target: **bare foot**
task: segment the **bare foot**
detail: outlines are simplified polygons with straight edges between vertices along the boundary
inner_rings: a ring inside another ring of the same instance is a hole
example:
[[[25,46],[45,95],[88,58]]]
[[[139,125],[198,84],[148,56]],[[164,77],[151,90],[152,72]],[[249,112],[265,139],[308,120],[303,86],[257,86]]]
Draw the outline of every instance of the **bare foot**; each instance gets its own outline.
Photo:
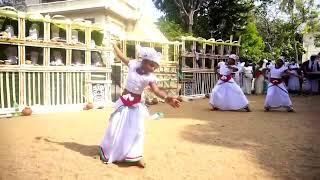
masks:
[[[100,160],[105,164],[107,164],[108,160],[108,159],[105,158],[103,154],[102,148],[100,146],[99,148],[99,152]]]
[[[245,111],[247,112],[251,112],[251,109],[248,107],[247,107],[243,109],[247,110]]]
[[[291,108],[286,111],[290,112],[295,112],[293,108]]]
[[[212,107],[211,111],[215,111],[220,110],[218,108],[214,107]]]

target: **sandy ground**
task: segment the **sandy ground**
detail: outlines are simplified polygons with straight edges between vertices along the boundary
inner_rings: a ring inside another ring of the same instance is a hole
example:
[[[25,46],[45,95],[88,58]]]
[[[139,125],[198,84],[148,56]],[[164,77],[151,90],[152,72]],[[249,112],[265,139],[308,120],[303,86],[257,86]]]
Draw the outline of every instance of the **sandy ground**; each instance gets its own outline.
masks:
[[[298,113],[274,112],[265,113],[262,108],[264,97],[251,96],[250,100],[253,112],[249,113],[241,112],[209,112],[207,100],[201,100],[183,104],[182,109],[174,110],[163,104],[151,107],[152,112],[165,112],[166,118],[159,120],[146,120],[146,129],[145,160],[147,164],[147,168],[130,167],[123,165],[104,165],[98,158],[98,146],[103,136],[111,109],[103,110],[97,110],[75,113],[67,113],[43,115],[35,115],[31,117],[21,117],[9,119],[0,119],[0,179],[21,179],[25,180],[44,179],[87,179],[128,180],[135,179],[152,180],[175,180],[186,179],[191,180],[224,179],[230,180],[235,179],[292,179],[315,180],[320,179],[320,97],[298,97],[292,98]]]

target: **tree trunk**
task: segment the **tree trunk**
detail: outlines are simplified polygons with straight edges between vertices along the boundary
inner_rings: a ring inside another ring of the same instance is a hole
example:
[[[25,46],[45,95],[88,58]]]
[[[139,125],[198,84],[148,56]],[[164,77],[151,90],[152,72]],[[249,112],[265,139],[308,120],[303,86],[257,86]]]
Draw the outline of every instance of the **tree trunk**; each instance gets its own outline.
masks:
[[[188,21],[189,19],[188,24],[188,32],[192,34],[193,32],[193,26],[194,22],[193,21],[193,17],[194,13],[191,13],[187,16],[189,16]]]
[[[299,55],[297,47],[296,34],[296,28],[292,28],[294,29],[293,36],[294,43],[295,57],[296,61],[299,62]],[[292,10],[291,12],[291,22],[293,27],[294,27],[293,12]]]
[[[294,44],[295,54],[295,58],[298,63],[299,61],[299,55],[297,47],[297,42],[295,38],[294,39]]]
[[[191,24],[189,22],[188,28],[188,32],[192,34],[193,30],[193,28]]]

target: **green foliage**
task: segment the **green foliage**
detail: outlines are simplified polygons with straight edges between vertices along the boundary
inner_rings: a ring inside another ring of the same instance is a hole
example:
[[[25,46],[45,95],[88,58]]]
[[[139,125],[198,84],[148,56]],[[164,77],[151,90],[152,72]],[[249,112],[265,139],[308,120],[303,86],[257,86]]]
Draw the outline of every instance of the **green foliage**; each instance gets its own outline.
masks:
[[[242,47],[239,55],[245,59],[250,59],[256,62],[260,61],[264,56],[267,56],[264,53],[265,45],[262,37],[260,36],[256,26],[254,22],[250,22],[247,26],[243,34],[242,35]]]
[[[242,43],[241,54],[245,58],[251,59],[256,61],[264,58],[273,59],[283,55],[289,58],[298,58],[301,62],[302,54],[305,52],[302,43],[302,37],[304,33],[311,33],[320,34],[319,7],[315,7],[314,0],[256,0],[258,3],[254,7],[254,0],[215,0],[216,1],[204,0],[200,8],[196,13],[194,17],[193,32],[193,36],[197,37],[221,39],[227,39],[232,35],[242,36],[241,45]],[[162,19],[158,24],[161,30],[170,40],[174,40],[188,30],[188,21],[176,5],[173,0],[153,0],[157,8],[164,12],[166,20]],[[253,21],[248,23],[251,17],[255,17]],[[182,0],[185,3],[191,0]]]
[[[302,55],[305,52],[303,48],[302,41],[302,35],[305,33],[318,31],[317,29],[318,23],[319,11],[314,5],[312,0],[283,0],[279,1],[273,0],[267,0],[255,9],[255,14],[258,30],[260,34],[263,38],[267,46],[266,51],[271,54],[272,54],[273,58],[277,57],[280,55],[285,56],[289,58],[295,58],[301,61]],[[287,15],[287,18],[283,18],[279,17],[280,13]],[[270,13],[274,15],[274,17],[270,17]]]
[[[240,31],[244,30],[245,26],[247,23],[248,16],[254,5],[252,0],[218,0],[214,1],[208,0],[203,0],[199,10],[195,12],[194,18],[193,33],[195,37],[211,38],[211,35],[216,38],[228,39],[232,35]],[[153,1],[157,8],[161,10],[165,14],[165,18],[169,21],[179,25],[185,33],[187,31],[189,22],[180,10],[173,0],[153,0]],[[186,4],[191,0],[181,0]],[[185,10],[189,13],[189,8]]]
[[[195,22],[194,28],[194,32],[197,36],[207,38],[211,38],[211,34],[215,38],[228,39],[230,36],[243,31],[247,23],[250,13],[254,6],[253,1],[243,0],[232,0],[234,1],[226,0],[219,0],[215,1],[210,1],[202,7]]]
[[[92,33],[92,38],[95,42],[96,45],[101,46],[102,45],[103,37],[104,39],[104,34],[103,33],[99,31],[93,30]]]
[[[163,17],[162,20],[161,18],[157,24],[162,33],[171,41],[180,40],[178,39],[182,36],[187,36],[191,35],[190,33],[186,33],[181,26],[173,21],[165,20]]]

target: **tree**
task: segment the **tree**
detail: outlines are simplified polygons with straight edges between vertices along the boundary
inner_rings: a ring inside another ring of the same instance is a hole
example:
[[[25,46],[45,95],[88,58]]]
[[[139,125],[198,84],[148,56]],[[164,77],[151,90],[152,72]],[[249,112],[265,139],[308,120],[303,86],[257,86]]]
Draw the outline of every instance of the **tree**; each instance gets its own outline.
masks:
[[[317,9],[314,5],[314,0],[282,0],[279,2],[275,0],[266,0],[266,4],[277,5],[282,12],[288,15],[287,20],[283,19],[272,19],[274,20],[267,19],[271,24],[275,21],[281,22],[279,26],[275,30],[282,33],[277,34],[275,41],[284,40],[284,43],[280,43],[282,47],[282,54],[287,55],[294,57],[298,60],[300,59],[302,54],[304,51],[302,47],[302,34],[311,30],[316,30],[317,22],[318,22],[317,18],[319,13]],[[261,15],[265,17],[265,15]],[[294,53],[291,52],[294,51]]]
[[[246,26],[248,19],[250,13],[254,6],[253,2],[249,0],[232,0],[234,1],[226,0],[217,0],[215,1],[209,1],[204,4],[200,10],[198,16],[196,20],[195,29],[195,34],[202,37],[207,38],[211,38],[211,35],[216,38],[226,39],[235,34],[244,30]]]
[[[239,31],[244,30],[246,25],[249,12],[254,8],[253,0],[214,0],[216,1],[209,0],[197,1],[183,0],[179,0],[180,3],[183,2],[185,9],[190,16],[190,8],[192,4],[191,2],[196,3],[198,8],[194,9],[195,11],[192,17],[193,23],[191,23],[192,27],[192,33],[196,36],[200,36],[206,38],[211,38],[211,33],[213,37],[228,38],[232,35]],[[177,4],[178,0],[153,0],[153,1],[157,8],[164,12],[166,19],[180,25],[184,30],[188,31],[190,27],[189,20],[185,14],[186,14],[183,9],[182,12]],[[194,5],[191,7],[195,7]]]
[[[174,5],[175,5],[179,12],[179,14],[183,21],[188,27],[188,32],[191,33],[193,32],[194,18],[197,14],[204,2],[204,0],[153,0],[154,3],[156,7],[162,10],[168,10],[166,9],[172,10],[172,7],[175,7],[171,4],[174,3]],[[177,14],[176,11],[175,14]]]
[[[240,56],[244,58],[245,59],[250,59],[256,62],[257,62],[262,59],[264,55],[265,45],[263,39],[260,35],[258,31],[254,21],[249,23],[248,24],[244,32],[242,35],[242,46],[240,52]]]
[[[166,20],[165,18],[161,18],[157,24],[161,32],[171,41],[180,40],[178,39],[182,36],[186,36],[191,35],[191,34],[184,32],[180,25],[172,21]]]
[[[311,7],[306,7],[304,6],[305,2],[304,0],[282,0],[280,6],[280,7],[282,10],[290,15],[290,20],[292,27],[292,34],[295,34],[297,30],[297,29],[301,24],[306,22],[306,10],[310,8]],[[295,37],[293,39],[294,43],[295,57],[297,59],[299,59],[298,46]],[[308,0],[308,5],[312,5],[314,0]],[[298,12],[299,13],[294,13],[295,8]]]
[[[266,43],[268,52],[273,54],[273,58],[277,56],[282,55],[300,60],[304,51],[302,43],[302,37],[305,32],[315,31],[319,20],[317,20],[318,14],[317,10],[314,6],[312,0],[283,0],[280,2],[273,0],[267,0],[259,6],[255,8],[255,14],[258,30],[261,35]],[[278,15],[286,15],[285,19]]]

